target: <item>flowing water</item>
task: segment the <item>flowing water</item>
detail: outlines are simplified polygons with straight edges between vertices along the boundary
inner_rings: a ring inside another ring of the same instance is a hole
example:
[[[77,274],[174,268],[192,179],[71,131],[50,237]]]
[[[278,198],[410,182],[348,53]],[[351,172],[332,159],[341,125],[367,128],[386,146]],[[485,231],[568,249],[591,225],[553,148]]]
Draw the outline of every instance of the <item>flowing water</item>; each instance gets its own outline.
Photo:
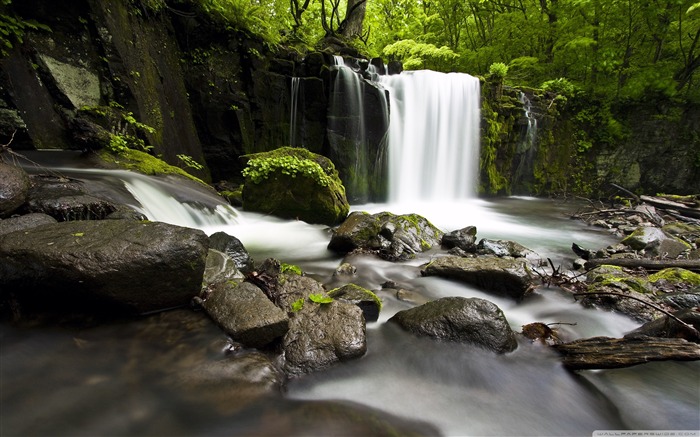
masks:
[[[326,249],[331,234],[327,227],[233,210],[205,192],[157,178],[134,176],[129,172],[77,169],[69,163],[55,171],[86,181],[92,188],[133,205],[150,218],[213,232],[224,231],[239,238],[257,262],[269,257],[300,266],[308,275],[329,286],[341,285],[332,272],[345,260],[358,268],[353,282],[377,292],[384,305],[378,321],[367,324],[368,352],[364,357],[289,381],[284,396],[264,398],[242,411],[231,407],[247,394],[227,390],[227,381],[245,368],[209,373],[206,363],[222,363],[228,344],[219,329],[202,319],[191,320],[191,311],[167,313],[128,323],[117,323],[86,330],[2,327],[0,435],[286,435],[288,418],[297,414],[300,403],[323,400],[348,401],[409,420],[428,422],[446,436],[515,435],[587,436],[596,430],[700,430],[700,367],[697,363],[665,362],[614,370],[569,372],[547,347],[522,342],[515,352],[500,356],[466,345],[417,338],[385,322],[394,314],[413,305],[381,286],[391,280],[419,301],[449,296],[481,297],[499,305],[514,331],[531,322],[557,323],[560,336],[568,340],[596,336],[619,337],[640,324],[618,314],[583,308],[561,289],[542,287],[521,302],[491,295],[454,281],[421,276],[419,266],[440,253],[437,249],[406,262],[390,263],[368,255],[353,255],[344,259]],[[617,241],[606,233],[568,218],[578,205],[523,197],[483,200],[474,198],[474,144],[473,105],[463,104],[478,91],[478,82],[468,77],[417,72],[384,83],[392,93],[392,191],[392,203],[352,206],[356,210],[422,214],[445,232],[474,225],[479,238],[516,240],[567,268],[572,261],[571,243],[594,249]],[[451,109],[430,106],[433,96],[418,89],[438,79]],[[419,103],[429,112],[420,117],[400,105]],[[338,429],[308,429],[296,435],[327,435]],[[428,155],[418,148],[422,143],[442,150]],[[441,131],[448,125],[463,129],[457,135]],[[276,432],[264,432],[270,421],[279,422]],[[195,378],[211,378],[207,385],[190,383]],[[395,129],[398,123],[411,125],[411,129]],[[402,143],[408,150],[394,150]],[[264,384],[266,375],[255,376]]]

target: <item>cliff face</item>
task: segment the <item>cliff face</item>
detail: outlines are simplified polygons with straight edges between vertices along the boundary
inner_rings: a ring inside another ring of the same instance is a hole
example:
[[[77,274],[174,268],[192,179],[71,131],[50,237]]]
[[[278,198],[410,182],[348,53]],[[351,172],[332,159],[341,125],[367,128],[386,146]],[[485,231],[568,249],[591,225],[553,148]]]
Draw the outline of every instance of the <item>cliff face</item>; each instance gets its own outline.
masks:
[[[382,199],[386,168],[372,164],[384,162],[386,128],[376,103],[365,109],[366,118],[379,121],[367,128],[368,138],[357,140],[355,119],[342,117],[346,110],[329,111],[337,78],[331,54],[318,52],[301,56],[297,51],[278,48],[274,51],[241,32],[221,28],[185,6],[153,10],[131,0],[25,0],[12,2],[10,13],[50,26],[51,32],[30,29],[0,63],[0,142],[16,149],[65,149],[86,147],[78,140],[82,109],[118,107],[152,129],[141,132],[141,137],[157,156],[174,165],[184,165],[177,155],[186,155],[207,166],[200,171],[187,168],[201,178],[242,182],[240,155],[270,150],[287,145],[302,146],[329,157],[336,165],[352,203]],[[646,193],[663,191],[681,193],[700,192],[700,108],[650,102],[590,111],[598,103],[588,102],[589,107],[553,101],[554,96],[531,90],[505,89],[496,96],[483,85],[481,174],[483,194],[530,194],[571,193],[591,195],[604,192],[609,181]],[[537,121],[536,138],[529,139],[522,95],[531,103],[530,116]],[[363,101],[375,102],[383,91],[362,79]],[[120,120],[107,127],[117,133],[125,128]],[[297,117],[292,130],[291,116],[295,104]],[[359,160],[370,163],[362,168],[354,164]],[[298,92],[292,101],[293,83]]]

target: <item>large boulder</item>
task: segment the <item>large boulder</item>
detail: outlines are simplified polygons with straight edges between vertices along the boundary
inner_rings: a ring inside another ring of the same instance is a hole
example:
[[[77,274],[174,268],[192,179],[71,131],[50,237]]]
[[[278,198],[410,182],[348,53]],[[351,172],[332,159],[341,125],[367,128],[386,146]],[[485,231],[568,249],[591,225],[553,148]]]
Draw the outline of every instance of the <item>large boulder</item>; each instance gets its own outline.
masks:
[[[420,336],[426,336],[439,339],[474,344],[489,350],[499,353],[511,352],[517,348],[517,341],[515,335],[499,307],[491,302],[480,298],[446,297],[406,310],[400,311],[391,318],[388,322],[396,323],[405,330]]]
[[[0,161],[0,196],[0,217],[8,216],[16,210],[26,201],[30,185],[29,177],[25,171],[19,167],[6,164]]]
[[[208,238],[202,231],[156,222],[140,222],[129,220],[104,220],[100,221],[78,221],[49,224],[0,236],[0,281],[3,285],[1,297],[5,299],[10,295],[22,303],[60,309],[80,307],[105,310],[112,312],[142,313],[186,305],[199,293],[208,250]]]
[[[243,190],[243,205],[244,209],[289,219],[298,219],[311,223],[334,225],[339,223],[347,217],[349,206],[343,185],[333,164],[329,159],[305,149],[286,147],[274,151],[248,155],[248,164],[243,174],[246,178]]]
[[[284,335],[288,328],[288,318],[286,312],[274,305],[260,288],[248,282],[236,283],[232,281],[216,284],[201,305],[212,319],[235,341],[239,342],[248,347],[261,347]]]
[[[523,297],[532,290],[535,284],[535,278],[526,260],[520,258],[516,259],[487,256],[471,258],[452,256],[437,258],[421,267],[421,275],[426,276],[438,276],[450,279],[455,279],[477,287],[483,290],[518,299]]]
[[[441,242],[444,233],[423,217],[415,214],[401,215],[396,215],[389,212],[383,212],[371,215],[365,212],[353,212],[335,231],[328,246],[330,250],[340,253],[347,253],[357,249],[379,253],[382,258],[393,261],[413,258],[415,254],[429,250]]]

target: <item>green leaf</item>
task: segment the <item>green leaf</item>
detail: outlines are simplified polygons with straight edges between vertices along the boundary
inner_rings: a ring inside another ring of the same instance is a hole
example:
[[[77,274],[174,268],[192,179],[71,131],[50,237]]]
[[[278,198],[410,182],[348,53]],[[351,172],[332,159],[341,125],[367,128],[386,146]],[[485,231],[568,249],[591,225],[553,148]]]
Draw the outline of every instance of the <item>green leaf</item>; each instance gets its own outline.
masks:
[[[332,298],[319,293],[320,294],[313,294],[309,295],[309,299],[313,302],[321,304],[325,304],[333,302],[334,299]]]
[[[85,236],[83,232],[76,232],[78,233],[73,233],[72,236],[79,237]]]

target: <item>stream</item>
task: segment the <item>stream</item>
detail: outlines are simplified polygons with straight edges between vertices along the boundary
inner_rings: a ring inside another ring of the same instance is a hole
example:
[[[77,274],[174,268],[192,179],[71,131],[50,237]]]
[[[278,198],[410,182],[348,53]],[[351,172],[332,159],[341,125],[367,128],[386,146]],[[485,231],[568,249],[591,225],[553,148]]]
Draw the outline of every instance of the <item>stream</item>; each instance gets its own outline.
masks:
[[[559,334],[567,340],[595,336],[620,337],[640,324],[620,314],[583,308],[561,289],[542,287],[522,302],[494,296],[450,280],[420,276],[419,267],[437,253],[432,251],[406,262],[390,263],[368,255],[353,255],[344,259],[326,250],[330,235],[328,227],[232,210],[207,192],[189,191],[182,185],[129,172],[81,169],[69,163],[54,170],[85,181],[95,190],[128,200],[151,219],[202,229],[208,234],[222,230],[240,239],[257,262],[272,257],[301,267],[305,273],[332,288],[338,284],[332,273],[344,260],[357,267],[356,283],[377,292],[385,305],[378,321],[367,324],[368,350],[365,357],[289,381],[283,394],[264,398],[241,410],[231,406],[245,394],[228,391],[226,381],[212,378],[209,386],[190,383],[187,374],[199,372],[203,363],[222,359],[228,344],[224,334],[199,313],[184,309],[90,328],[2,326],[0,364],[0,435],[287,435],[283,419],[279,428],[260,426],[295,413],[303,403],[330,400],[368,407],[401,419],[428,423],[447,436],[516,435],[587,436],[598,430],[697,430],[682,435],[697,435],[700,428],[700,362],[662,362],[615,370],[568,372],[548,348],[523,342],[515,352],[499,356],[472,346],[414,337],[385,321],[398,311],[414,306],[380,287],[388,280],[426,300],[450,296],[481,297],[499,305],[515,332],[528,322],[558,323]],[[594,249],[618,241],[608,233],[568,218],[580,205],[541,199],[513,197],[490,200],[472,199],[442,203],[410,202],[353,206],[353,210],[422,214],[445,232],[471,225],[477,226],[477,237],[514,240],[568,268],[573,258],[571,242]],[[309,429],[299,435],[330,435],[333,430]],[[259,375],[261,385],[267,384],[267,375]]]

